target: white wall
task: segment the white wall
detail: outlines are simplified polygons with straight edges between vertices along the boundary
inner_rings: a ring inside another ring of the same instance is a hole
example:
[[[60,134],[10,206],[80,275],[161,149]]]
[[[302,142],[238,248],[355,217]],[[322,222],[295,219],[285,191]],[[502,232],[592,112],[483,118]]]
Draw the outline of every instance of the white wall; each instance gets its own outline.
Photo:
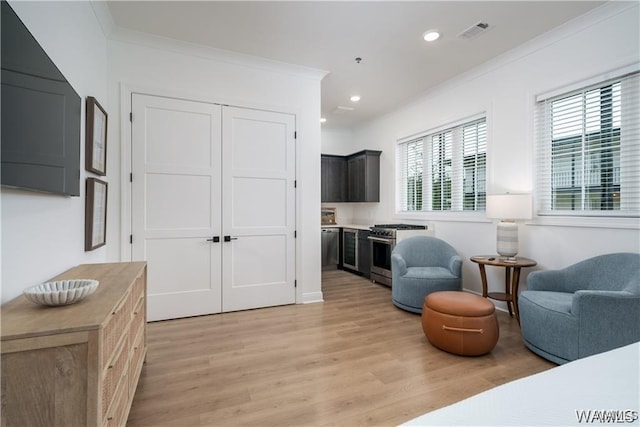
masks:
[[[323,155],[324,154],[347,155],[352,153],[353,147],[353,139],[354,137],[352,129],[347,127],[332,127],[328,124],[323,124],[321,134],[321,150]]]
[[[533,108],[535,95],[568,85],[639,61],[640,40],[638,3],[612,2],[528,43],[426,94],[417,101],[380,119],[354,129],[351,152],[366,148],[384,150],[381,159],[381,203],[361,207],[369,212],[354,214],[361,217],[407,219],[395,214],[395,147],[398,139],[486,111],[488,127],[488,160],[487,183],[489,193],[533,191]],[[637,225],[624,229],[587,227],[536,225],[536,219],[520,226],[520,255],[535,259],[543,269],[559,268],[582,259],[599,254],[622,251],[640,252],[640,235]],[[481,290],[478,268],[467,259],[473,255],[495,252],[495,225],[481,216],[453,216],[466,221],[442,220],[442,215],[424,214],[417,221],[434,223],[437,236],[451,243],[464,259],[464,287],[474,291]],[[503,272],[492,269],[490,289],[503,289]],[[473,42],[482,44],[480,38]]]
[[[107,248],[103,247],[91,252],[84,253],[84,179],[92,174],[81,171],[81,197],[65,197],[5,188],[1,188],[2,264],[2,302],[8,301],[21,293],[24,288],[39,283],[80,263],[105,261]],[[84,101],[87,96],[95,96],[108,111],[107,90],[106,40],[101,30],[91,5],[87,2],[32,2],[10,1],[10,4],[82,99],[81,159],[84,160]],[[107,181],[113,174],[109,164]]]
[[[109,100],[112,107],[108,130],[114,137],[108,155],[110,164],[121,164],[122,154],[121,148],[127,146],[128,120],[130,101],[123,98],[130,90],[208,102],[294,113],[298,132],[297,147],[297,229],[298,233],[297,258],[298,302],[321,301],[320,204],[320,123],[320,81],[323,73],[222,52],[118,30],[110,39],[108,45],[109,87]],[[109,199],[110,218],[117,224],[108,235],[109,241],[125,243],[109,246],[109,258],[130,260],[130,251],[127,237],[130,230],[130,223],[126,217],[115,218],[122,210],[126,213],[130,208],[127,201]],[[121,186],[121,176],[128,176],[130,165],[122,164],[122,168],[114,175],[113,186]]]

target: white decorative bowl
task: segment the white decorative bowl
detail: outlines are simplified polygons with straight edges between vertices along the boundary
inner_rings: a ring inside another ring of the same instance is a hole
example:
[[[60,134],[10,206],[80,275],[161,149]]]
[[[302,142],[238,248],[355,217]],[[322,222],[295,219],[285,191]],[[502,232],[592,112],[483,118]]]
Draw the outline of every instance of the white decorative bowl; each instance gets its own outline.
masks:
[[[72,304],[79,301],[94,292],[100,283],[96,280],[88,279],[75,279],[73,280],[65,280],[48,282],[30,287],[23,291],[24,295],[31,301],[38,304],[52,306],[56,306]]]

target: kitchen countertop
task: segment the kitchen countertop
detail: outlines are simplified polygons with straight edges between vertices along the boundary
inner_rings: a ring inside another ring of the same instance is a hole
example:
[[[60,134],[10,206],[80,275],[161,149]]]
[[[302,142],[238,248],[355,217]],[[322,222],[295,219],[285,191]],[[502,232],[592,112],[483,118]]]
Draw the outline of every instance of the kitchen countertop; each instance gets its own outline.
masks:
[[[321,228],[342,228],[353,229],[364,230],[369,231],[371,226],[372,225],[354,224],[333,224],[329,225],[321,225]]]

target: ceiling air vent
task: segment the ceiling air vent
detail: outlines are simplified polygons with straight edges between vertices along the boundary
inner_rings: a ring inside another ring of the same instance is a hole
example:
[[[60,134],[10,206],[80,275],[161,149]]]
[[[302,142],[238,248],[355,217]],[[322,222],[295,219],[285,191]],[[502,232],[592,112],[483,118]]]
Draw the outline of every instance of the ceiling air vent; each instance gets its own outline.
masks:
[[[354,108],[352,107],[337,106],[337,108],[332,111],[332,114],[342,114],[347,113],[354,110]]]
[[[466,39],[471,39],[476,37],[485,32],[489,29],[489,24],[485,22],[480,21],[468,28],[457,36]]]

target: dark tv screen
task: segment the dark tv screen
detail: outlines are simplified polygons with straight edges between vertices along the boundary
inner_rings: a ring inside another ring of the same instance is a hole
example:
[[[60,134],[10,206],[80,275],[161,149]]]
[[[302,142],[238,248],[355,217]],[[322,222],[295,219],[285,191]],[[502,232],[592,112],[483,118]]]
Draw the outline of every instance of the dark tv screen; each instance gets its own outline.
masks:
[[[1,185],[6,186],[71,196],[80,196],[80,146],[81,98],[54,64],[7,2],[3,0],[1,6],[1,98]]]

